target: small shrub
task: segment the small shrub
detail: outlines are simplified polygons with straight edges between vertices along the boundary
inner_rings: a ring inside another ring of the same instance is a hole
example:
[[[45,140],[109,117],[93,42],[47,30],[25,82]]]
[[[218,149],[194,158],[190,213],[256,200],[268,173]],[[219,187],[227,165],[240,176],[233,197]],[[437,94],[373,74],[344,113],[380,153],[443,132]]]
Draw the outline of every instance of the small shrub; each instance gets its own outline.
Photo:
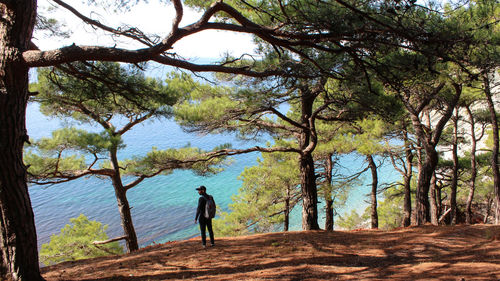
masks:
[[[114,254],[120,254],[124,252],[122,247],[116,242],[100,245],[99,248],[92,244],[93,241],[103,240],[107,240],[108,236],[105,232],[108,226],[96,221],[91,221],[82,213],[79,217],[70,219],[70,223],[64,227],[59,235],[52,235],[49,243],[43,244],[40,253],[40,261],[46,265],[67,261],[90,258]]]

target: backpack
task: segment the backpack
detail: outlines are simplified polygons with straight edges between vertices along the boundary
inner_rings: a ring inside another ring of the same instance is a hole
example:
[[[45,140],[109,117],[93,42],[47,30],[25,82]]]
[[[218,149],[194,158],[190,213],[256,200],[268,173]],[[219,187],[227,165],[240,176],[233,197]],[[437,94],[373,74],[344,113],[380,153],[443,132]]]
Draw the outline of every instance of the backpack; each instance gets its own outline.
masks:
[[[212,196],[210,195],[204,198],[206,198],[205,210],[204,217],[210,219],[214,218],[216,213],[216,205],[214,200]]]

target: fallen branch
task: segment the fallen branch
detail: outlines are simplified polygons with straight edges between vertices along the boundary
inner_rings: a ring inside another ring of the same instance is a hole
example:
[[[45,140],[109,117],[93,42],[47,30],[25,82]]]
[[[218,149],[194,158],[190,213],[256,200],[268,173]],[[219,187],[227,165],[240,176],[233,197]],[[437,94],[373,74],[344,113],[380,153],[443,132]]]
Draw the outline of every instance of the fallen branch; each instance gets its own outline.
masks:
[[[451,208],[447,209],[449,210],[446,210],[444,214],[441,214],[443,215],[439,218],[438,223],[441,223],[446,216],[447,214],[451,212]]]
[[[113,242],[120,240],[126,239],[128,236],[125,235],[123,236],[118,237],[103,241],[94,241],[93,243],[94,245],[98,245],[105,244]]]

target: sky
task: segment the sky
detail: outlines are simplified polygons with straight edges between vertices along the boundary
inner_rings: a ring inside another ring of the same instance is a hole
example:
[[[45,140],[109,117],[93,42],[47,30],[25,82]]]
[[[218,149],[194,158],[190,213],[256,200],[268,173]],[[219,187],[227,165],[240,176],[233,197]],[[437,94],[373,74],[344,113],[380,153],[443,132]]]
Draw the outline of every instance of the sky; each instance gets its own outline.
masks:
[[[157,34],[163,37],[167,36],[171,29],[173,19],[175,15],[175,10],[171,4],[160,3],[156,0],[150,0],[147,4],[142,1],[129,11],[116,14],[88,4],[83,4],[83,0],[66,1],[85,16],[98,20],[102,23],[115,28],[124,24],[137,27],[142,31],[148,34]],[[49,0],[38,0],[39,13],[51,18],[55,18],[61,23],[65,25],[67,29],[71,31],[71,37],[67,39],[48,37],[41,33],[35,33],[34,43],[42,50],[54,49],[73,44],[82,45],[116,46],[122,48],[132,49],[144,47],[135,42],[125,41],[117,42],[102,32],[97,32],[68,11],[62,8],[54,9],[47,9],[58,6]],[[175,44],[172,51],[182,56],[193,60],[218,58],[228,53],[234,56],[239,56],[243,54],[254,54],[255,46],[250,35],[239,33],[208,30],[184,38]],[[202,13],[184,6],[184,15],[180,27],[185,26],[198,20]]]

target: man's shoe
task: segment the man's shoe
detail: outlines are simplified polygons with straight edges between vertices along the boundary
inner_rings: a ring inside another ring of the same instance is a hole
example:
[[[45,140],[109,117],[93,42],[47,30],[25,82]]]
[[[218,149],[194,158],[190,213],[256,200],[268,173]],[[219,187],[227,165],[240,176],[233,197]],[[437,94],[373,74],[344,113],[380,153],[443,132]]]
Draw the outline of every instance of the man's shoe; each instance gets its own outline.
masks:
[[[203,248],[206,248],[206,245],[202,245]]]
[[[216,245],[212,243],[210,246],[212,247]]]

